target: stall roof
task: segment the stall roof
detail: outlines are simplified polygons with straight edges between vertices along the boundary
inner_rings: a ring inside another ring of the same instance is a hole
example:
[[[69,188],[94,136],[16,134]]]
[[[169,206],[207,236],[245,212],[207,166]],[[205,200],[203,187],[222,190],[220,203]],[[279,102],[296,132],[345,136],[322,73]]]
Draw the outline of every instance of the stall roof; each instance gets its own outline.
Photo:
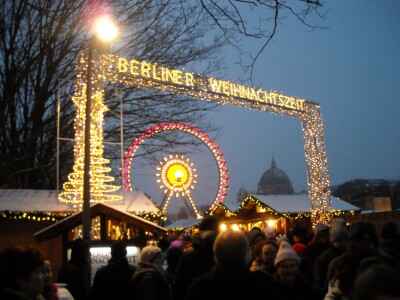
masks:
[[[0,211],[39,212],[37,211],[48,212],[69,212],[74,213],[73,204],[68,204],[58,201],[58,193],[54,190],[42,190],[20,189],[0,189]],[[118,192],[116,194],[123,195],[123,200],[117,202],[109,203],[107,204],[119,210],[139,215],[145,213],[159,213],[159,208],[144,193],[138,190]]]
[[[167,229],[182,228],[190,228],[196,225],[201,224],[199,223],[203,220],[201,219],[180,219],[164,227]]]
[[[165,234],[167,230],[152,222],[140,217],[117,209],[117,208],[102,203],[98,203],[91,206],[91,219],[99,215],[105,215],[110,216],[123,222],[129,222],[137,226],[142,228],[147,231],[157,232],[161,234]],[[47,240],[52,238],[58,235],[67,230],[74,228],[82,223],[82,211],[65,218],[57,223],[53,224],[42,230],[34,234],[35,238],[39,241]]]
[[[272,209],[279,213],[290,213],[290,214],[311,212],[311,208],[309,195],[304,193],[305,194],[283,195],[251,195],[255,198]],[[330,196],[331,202],[331,207],[333,210],[344,211],[360,211],[361,209],[347,202],[335,197]]]

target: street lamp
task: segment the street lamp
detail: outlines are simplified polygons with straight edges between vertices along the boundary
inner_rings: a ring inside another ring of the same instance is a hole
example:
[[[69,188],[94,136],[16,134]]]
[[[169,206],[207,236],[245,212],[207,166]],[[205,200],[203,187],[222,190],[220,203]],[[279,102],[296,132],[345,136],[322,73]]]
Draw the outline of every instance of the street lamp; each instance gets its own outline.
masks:
[[[92,37],[88,45],[88,60],[86,80],[86,97],[85,120],[85,130],[84,145],[85,149],[84,154],[83,199],[83,208],[82,231],[83,239],[90,241],[91,239],[91,215],[90,211],[91,187],[90,181],[91,149],[90,151],[91,146],[90,135],[91,115],[92,107],[91,109],[92,95],[92,85],[93,51],[97,46],[101,46],[99,42],[109,42],[116,38],[117,33],[117,29],[115,26],[107,16],[100,16],[94,23],[95,36]]]

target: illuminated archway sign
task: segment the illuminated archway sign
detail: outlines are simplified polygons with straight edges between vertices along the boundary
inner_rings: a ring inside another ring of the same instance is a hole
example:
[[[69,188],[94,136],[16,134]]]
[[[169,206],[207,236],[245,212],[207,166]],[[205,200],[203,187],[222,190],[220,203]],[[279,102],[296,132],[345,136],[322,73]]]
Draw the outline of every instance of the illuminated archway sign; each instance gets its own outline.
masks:
[[[155,64],[111,55],[104,55],[94,61],[93,80],[93,126],[99,126],[100,121],[105,105],[103,101],[103,86],[105,82],[120,83],[169,92],[175,94],[184,94],[199,99],[240,106],[299,118],[301,121],[305,144],[304,143],[313,226],[318,222],[329,223],[331,206],[330,200],[329,179],[323,132],[323,124],[319,104],[294,97],[289,97],[281,94],[222,80],[206,77],[190,72],[172,69]],[[75,98],[85,99],[87,62],[85,56],[81,56],[78,66],[78,72]],[[75,133],[83,136],[83,131]],[[93,154],[97,149],[91,147]],[[72,180],[76,181],[76,177],[72,176]],[[75,165],[79,159],[75,158]]]

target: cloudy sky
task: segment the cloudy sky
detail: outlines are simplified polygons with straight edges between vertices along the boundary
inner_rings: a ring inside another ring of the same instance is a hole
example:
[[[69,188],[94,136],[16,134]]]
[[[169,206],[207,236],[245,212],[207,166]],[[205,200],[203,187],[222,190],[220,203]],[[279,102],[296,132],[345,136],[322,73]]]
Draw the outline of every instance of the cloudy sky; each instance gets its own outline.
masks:
[[[262,55],[256,66],[253,81],[256,87],[279,92],[289,96],[297,97],[320,103],[324,126],[329,175],[331,184],[336,185],[355,178],[372,179],[400,179],[400,1],[393,0],[383,1],[341,1],[330,1],[325,4],[328,11],[324,25],[327,29],[310,31],[293,20],[286,20],[272,43]],[[216,112],[210,113],[210,118],[217,124],[224,128],[221,134],[215,141],[220,147],[228,163],[230,178],[230,192],[227,201],[234,201],[238,190],[242,185],[250,192],[256,191],[258,182],[261,176],[270,166],[273,152],[278,167],[286,172],[292,181],[295,191],[307,190],[306,168],[304,154],[304,142],[302,134],[300,120],[294,118],[229,106],[223,106]],[[228,60],[228,68],[221,79],[237,81],[241,77],[240,69]]]

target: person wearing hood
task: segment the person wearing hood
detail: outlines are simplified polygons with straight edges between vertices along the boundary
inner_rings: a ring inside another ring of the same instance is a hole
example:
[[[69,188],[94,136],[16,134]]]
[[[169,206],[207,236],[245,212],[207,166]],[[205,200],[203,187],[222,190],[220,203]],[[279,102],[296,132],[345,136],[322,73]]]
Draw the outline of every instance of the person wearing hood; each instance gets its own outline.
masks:
[[[133,299],[160,300],[170,300],[170,289],[167,280],[166,274],[162,266],[163,262],[162,251],[158,246],[145,246],[142,250],[139,264],[132,278]]]
[[[288,299],[307,300],[315,300],[322,299],[323,295],[304,278],[300,272],[300,258],[289,243],[285,241],[282,241],[275,259],[275,265],[277,269],[277,272],[274,277],[277,282],[284,285],[284,290]]]
[[[328,288],[327,276],[329,263],[335,258],[343,254],[349,246],[348,230],[346,226],[346,221],[341,218],[335,218],[332,222],[330,231],[329,236],[330,244],[330,248],[324,251],[316,260],[314,264],[314,277],[314,286],[326,293]]]
[[[337,299],[352,299],[352,291],[356,275],[357,268],[361,261],[366,258],[379,258],[383,257],[378,252],[378,240],[375,227],[372,223],[359,221],[351,224],[348,233],[350,244],[349,248],[341,255],[335,258],[329,263],[327,276],[328,286],[328,290],[325,296],[324,300]]]
[[[400,264],[400,234],[398,233],[396,224],[393,222],[388,222],[384,224],[381,235],[382,239],[382,241],[380,245],[380,250],[384,253],[392,257],[398,261]]]
[[[85,276],[90,273],[91,267],[91,263],[90,242],[86,240],[82,239],[76,239],[72,244],[71,253],[71,257],[69,261],[62,265],[58,273],[57,282],[67,284],[66,288],[72,295],[75,300],[86,300],[88,297],[90,289],[89,283]]]
[[[330,228],[326,225],[318,222],[314,228],[314,237],[310,243],[308,243],[306,256],[304,260],[304,265],[302,269],[304,277],[312,284],[314,280],[313,276],[314,274],[314,264],[318,257],[325,251],[330,248],[329,234]]]
[[[175,284],[172,290],[172,295],[174,300],[180,300],[184,299],[188,287],[195,277],[202,275],[211,270],[215,263],[214,259],[213,248],[214,242],[218,234],[219,221],[214,217],[206,217],[201,223],[199,227],[199,232],[193,235],[192,240],[192,246],[184,250],[180,258],[177,268],[175,278]]]
[[[111,258],[106,266],[104,266],[97,270],[90,293],[90,299],[102,300],[113,299],[117,299],[126,300],[130,298],[131,288],[131,279],[136,269],[134,266],[129,264],[126,257],[127,253],[127,244],[123,241],[115,241],[111,247]]]

